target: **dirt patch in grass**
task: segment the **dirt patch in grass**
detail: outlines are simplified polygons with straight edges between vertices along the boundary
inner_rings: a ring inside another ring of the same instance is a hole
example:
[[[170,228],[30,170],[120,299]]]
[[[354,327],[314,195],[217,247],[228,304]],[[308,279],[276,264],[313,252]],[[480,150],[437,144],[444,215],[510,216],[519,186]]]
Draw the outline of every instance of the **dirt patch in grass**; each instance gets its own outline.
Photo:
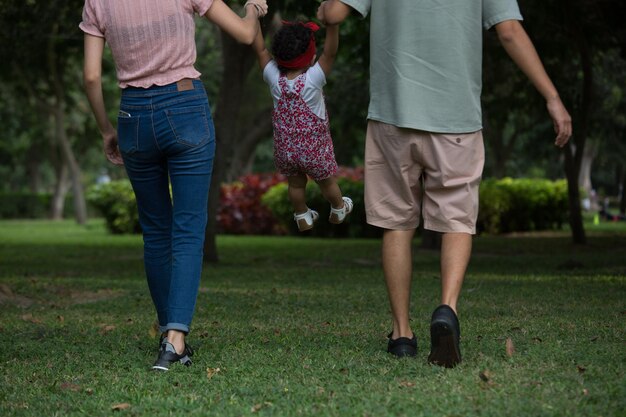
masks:
[[[24,309],[28,308],[35,304],[64,305],[62,306],[85,304],[93,303],[112,299],[124,295],[126,291],[115,289],[99,289],[94,291],[73,289],[65,286],[46,286],[44,291],[38,290],[36,294],[29,295],[17,294],[8,284],[0,284],[0,305],[10,305]]]

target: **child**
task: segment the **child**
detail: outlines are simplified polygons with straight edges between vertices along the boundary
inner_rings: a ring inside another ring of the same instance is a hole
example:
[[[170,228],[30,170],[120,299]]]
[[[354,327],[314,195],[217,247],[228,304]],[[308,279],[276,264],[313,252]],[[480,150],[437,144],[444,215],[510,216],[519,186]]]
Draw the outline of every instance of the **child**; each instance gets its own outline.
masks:
[[[338,26],[327,26],[323,52],[316,64],[315,32],[320,28],[313,23],[284,22],[274,37],[272,44],[273,60],[265,46],[264,38],[259,31],[253,44],[264,79],[268,83],[274,102],[273,119],[275,164],[278,171],[287,177],[289,198],[294,208],[294,218],[300,231],[310,230],[320,215],[307,206],[305,192],[308,175],[319,185],[323,196],[331,204],[329,223],[341,224],[353,208],[352,199],[342,196],[334,176],[337,170],[328,118],[322,90],[335,58],[338,46]]]

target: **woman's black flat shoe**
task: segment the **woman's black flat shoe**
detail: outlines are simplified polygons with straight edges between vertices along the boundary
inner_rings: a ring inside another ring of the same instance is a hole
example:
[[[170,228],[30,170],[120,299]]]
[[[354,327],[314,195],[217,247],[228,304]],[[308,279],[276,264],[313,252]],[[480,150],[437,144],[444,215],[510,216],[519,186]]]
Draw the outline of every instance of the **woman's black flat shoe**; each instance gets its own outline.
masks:
[[[193,351],[189,345],[186,344],[182,354],[178,354],[172,344],[166,341],[164,341],[159,352],[159,355],[156,361],[152,367],[153,370],[168,371],[171,365],[178,362],[186,366],[191,366],[192,363],[190,357],[193,356]]]

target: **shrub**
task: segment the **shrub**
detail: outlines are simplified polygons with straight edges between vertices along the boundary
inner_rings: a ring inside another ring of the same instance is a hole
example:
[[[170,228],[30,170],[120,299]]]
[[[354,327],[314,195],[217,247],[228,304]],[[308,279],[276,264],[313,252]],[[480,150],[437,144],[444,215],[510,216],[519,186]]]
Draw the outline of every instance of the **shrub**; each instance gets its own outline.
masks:
[[[0,195],[0,218],[6,219],[15,218],[43,218],[48,217],[50,211],[51,199],[51,195],[42,193],[14,192],[5,192]]]
[[[87,201],[97,209],[101,213],[105,220],[107,228],[114,234],[133,233],[141,233],[141,228],[139,222],[137,211],[137,205],[134,193],[131,185],[128,180],[117,180],[107,183],[94,185],[89,188],[86,195]]]
[[[52,198],[52,194],[48,193],[16,192],[2,192],[0,195],[0,219],[30,219],[49,218],[51,209]],[[68,194],[65,199],[63,217],[69,217],[73,216],[73,199],[71,194]]]
[[[505,178],[500,180],[490,179],[483,181],[480,188],[480,208],[478,220],[478,230],[493,234],[519,231],[532,231],[560,229],[568,217],[568,204],[567,185],[565,180],[553,181],[541,179],[517,179]]]
[[[287,231],[277,222],[269,209],[261,203],[261,197],[271,187],[285,180],[283,175],[270,173],[272,174],[250,174],[240,177],[238,181],[228,184],[223,184],[220,189],[220,205],[217,217],[218,233],[233,234],[283,234]]]
[[[315,182],[311,181],[307,184],[306,191],[307,205],[320,213],[320,219],[312,230],[306,234],[319,237],[378,237],[382,233],[381,229],[366,224],[363,196],[363,190],[362,169],[344,169],[338,173],[338,183],[343,195],[348,196],[353,200],[354,206],[353,211],[341,225],[330,224],[327,220],[330,213],[330,205],[323,197],[319,188]],[[279,223],[291,234],[299,234],[296,224],[293,220],[293,209],[288,197],[288,188],[286,183],[280,183],[270,188],[263,196],[261,201],[269,208]]]

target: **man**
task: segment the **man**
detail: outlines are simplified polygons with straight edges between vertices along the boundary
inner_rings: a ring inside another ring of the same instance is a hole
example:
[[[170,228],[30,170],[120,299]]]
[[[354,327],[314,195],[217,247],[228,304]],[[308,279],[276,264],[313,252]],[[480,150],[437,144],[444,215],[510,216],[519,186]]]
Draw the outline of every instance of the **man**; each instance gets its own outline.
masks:
[[[520,22],[522,18],[516,0],[394,0],[330,0],[322,3],[318,11],[318,19],[328,24],[339,24],[354,10],[364,17],[371,13],[370,98],[365,156],[365,204],[368,223],[385,229],[382,241],[382,264],[392,311],[393,329],[389,336],[388,351],[399,357],[417,355],[417,340],[409,325],[409,311],[412,265],[411,242],[421,214],[424,220],[424,228],[442,233],[441,262],[442,303],[433,312],[431,323],[431,349],[428,362],[451,368],[461,361],[459,324],[457,314],[457,303],[465,273],[470,257],[478,210],[478,189],[484,163],[480,98],[482,74],[482,31],[494,28],[506,52],[528,77],[545,100],[556,134],[555,146],[563,147],[571,135],[571,119]]]

